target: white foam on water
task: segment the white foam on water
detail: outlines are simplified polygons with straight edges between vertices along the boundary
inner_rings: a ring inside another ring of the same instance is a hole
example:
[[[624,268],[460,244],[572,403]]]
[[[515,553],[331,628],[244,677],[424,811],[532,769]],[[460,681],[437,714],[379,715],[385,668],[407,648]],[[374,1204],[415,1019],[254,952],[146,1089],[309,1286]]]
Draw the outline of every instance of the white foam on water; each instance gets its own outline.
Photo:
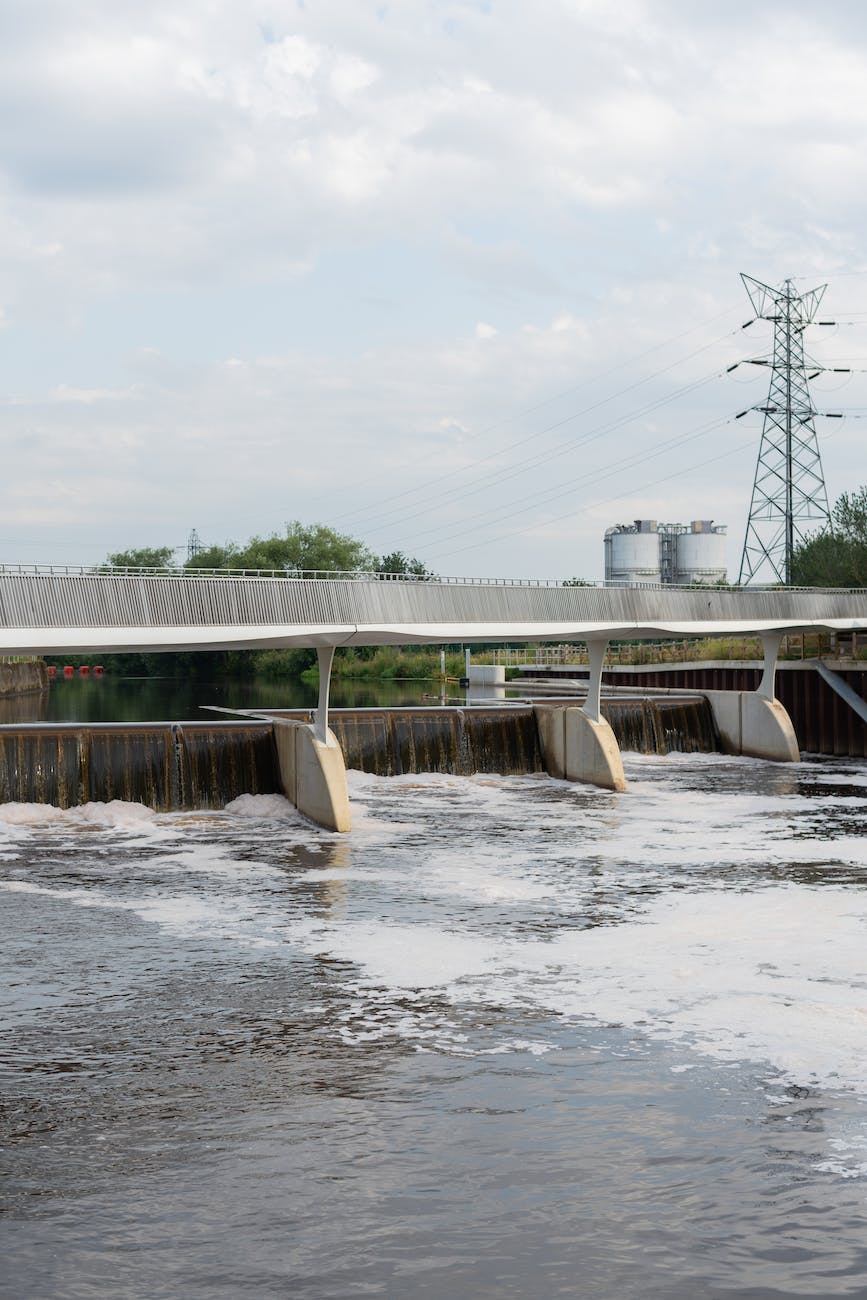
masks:
[[[308,946],[312,926],[308,921],[270,923],[263,920],[259,903],[254,897],[247,901],[238,895],[211,895],[200,892],[156,892],[123,899],[100,888],[62,887],[47,887],[23,879],[0,881],[0,891],[42,897],[51,901],[83,908],[132,913],[148,924],[156,926],[166,934],[187,940],[203,939],[235,942],[245,947],[295,947],[296,951]]]
[[[787,886],[761,893],[727,894],[721,890],[654,900],[640,921],[559,933],[551,942],[519,941],[495,934],[452,934],[421,925],[359,924],[326,928],[306,941],[310,951],[356,964],[365,986],[389,989],[391,996],[438,988],[452,1001],[529,1007],[577,1022],[624,1026],[689,1046],[719,1061],[768,1063],[796,1084],[867,1092],[867,905],[846,889]]]
[[[495,976],[500,943],[495,935],[486,939],[475,933],[451,933],[439,927],[392,924],[381,922],[358,922],[350,926],[323,926],[319,932],[308,936],[307,945],[311,954],[350,961],[362,969],[365,983],[400,993],[422,989],[441,989],[459,998],[461,981],[475,976]]]
[[[243,794],[225,805],[225,811],[236,817],[259,820],[303,820],[294,805],[281,794]]]
[[[803,797],[781,768],[782,793],[720,790],[684,791],[679,784],[640,778],[664,759],[636,760],[629,796],[612,802],[580,787],[566,788],[562,798],[527,805],[523,779],[403,778],[404,787],[445,800],[444,811],[471,810],[480,822],[508,814],[545,821],[546,836],[510,837],[503,843],[440,834],[421,846],[415,870],[380,857],[378,875],[393,874],[395,894],[422,890],[439,905],[460,900],[498,904],[503,925],[474,928],[473,911],[457,908],[441,927],[406,921],[406,910],[392,921],[337,923],[310,937],[315,950],[355,964],[362,985],[389,991],[398,998],[438,989],[454,1003],[512,1005],[585,1023],[616,1024],[681,1044],[718,1061],[770,1066],[794,1083],[867,1092],[867,897],[846,886],[787,883],[754,872],[762,867],[867,868],[867,838],[846,835],[824,841],[810,833],[813,816],[837,809],[861,811],[863,800]],[[570,909],[579,915],[590,891],[604,885],[611,923],[589,929],[553,928],[551,940],[520,940],[508,919],[528,904],[540,904],[551,917]],[[395,786],[384,778],[364,777],[357,782],[372,801],[378,793],[393,807]],[[732,759],[715,756],[680,756],[674,766],[732,766]],[[569,871],[569,852],[578,863],[591,857],[603,867],[603,879]],[[753,872],[746,888],[736,880],[720,887],[718,866]],[[661,894],[644,898],[634,890],[638,880]],[[742,760],[736,766],[762,768],[757,760]]]
[[[151,822],[158,816],[153,810],[140,803],[114,800],[107,802],[96,801],[67,809],[61,809],[51,804],[23,803],[12,803],[0,804],[0,821],[6,825],[29,826],[60,824],[71,827],[91,825],[139,829],[143,823]]]
[[[152,823],[173,838],[164,855],[150,855],[143,865],[157,884],[128,899],[100,889],[49,888],[12,880],[4,888],[46,894],[78,905],[125,908],[174,936],[267,947],[281,956],[318,955],[351,964],[344,1034],[356,1042],[395,1034],[424,1050],[509,1051],[508,1008],[537,1019],[540,1036],[523,1050],[544,1051],[546,1024],[618,1025],[734,1067],[744,1061],[794,1083],[867,1095],[867,891],[834,883],[834,869],[845,866],[867,871],[867,840],[848,831],[864,800],[798,794],[798,780],[782,768],[760,786],[738,790],[705,776],[705,789],[684,788],[684,770],[763,766],[756,761],[694,755],[630,760],[630,793],[619,797],[542,778],[380,777],[349,773],[354,831],[336,838],[309,826],[281,796],[246,796],[218,814],[148,817],[120,812],[39,809],[32,823],[22,811],[20,826],[113,824],[146,836]],[[837,1133],[827,1160],[859,1175],[867,1161],[863,1132]],[[496,1006],[503,1041],[467,1042],[466,1012]],[[275,878],[341,887],[323,891],[318,909],[274,886]],[[321,869],[291,859],[294,848],[334,854],[339,843],[346,860],[322,859]],[[265,838],[286,868],[263,863],[258,821],[273,823]],[[256,848],[255,860],[238,855],[238,839]],[[822,884],[802,872],[813,865],[822,868]],[[847,784],[825,765],[827,783]],[[786,866],[799,874],[783,883]]]

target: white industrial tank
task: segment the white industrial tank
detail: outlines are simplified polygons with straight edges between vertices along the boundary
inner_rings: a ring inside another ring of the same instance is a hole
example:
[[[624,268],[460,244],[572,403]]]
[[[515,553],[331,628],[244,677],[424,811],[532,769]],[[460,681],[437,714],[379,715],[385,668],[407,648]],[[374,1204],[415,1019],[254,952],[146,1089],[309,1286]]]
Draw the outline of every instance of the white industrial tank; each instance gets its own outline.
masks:
[[[713,584],[726,581],[726,526],[714,526],[711,520],[692,521],[689,530],[678,534],[675,540],[675,582],[680,585],[697,584]]]
[[[657,583],[661,581],[659,540],[656,521],[638,520],[632,525],[617,525],[605,531],[605,581],[629,583]]]

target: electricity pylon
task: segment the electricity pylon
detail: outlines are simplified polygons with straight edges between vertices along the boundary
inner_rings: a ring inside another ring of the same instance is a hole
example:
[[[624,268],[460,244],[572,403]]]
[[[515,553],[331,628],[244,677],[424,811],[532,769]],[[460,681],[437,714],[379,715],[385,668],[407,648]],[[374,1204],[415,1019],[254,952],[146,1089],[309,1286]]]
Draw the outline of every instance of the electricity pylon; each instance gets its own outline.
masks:
[[[789,585],[792,577],[792,556],[796,544],[805,540],[808,532],[831,525],[828,502],[814,423],[815,410],[811,403],[803,341],[804,328],[813,320],[827,286],[822,286],[798,295],[790,279],[777,289],[742,274],[742,279],[757,318],[774,322],[773,358],[769,363],[772,372],[767,404],[753,408],[765,415],[739,575],[739,584],[757,580]]]

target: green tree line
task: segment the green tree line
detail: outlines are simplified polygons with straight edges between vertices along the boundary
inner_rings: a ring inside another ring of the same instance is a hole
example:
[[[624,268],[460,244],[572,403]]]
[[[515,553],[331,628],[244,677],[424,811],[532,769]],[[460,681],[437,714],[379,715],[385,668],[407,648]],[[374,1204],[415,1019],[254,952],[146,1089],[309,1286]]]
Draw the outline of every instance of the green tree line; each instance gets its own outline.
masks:
[[[107,555],[106,566],[129,568],[176,568],[179,572],[206,569],[234,569],[267,570],[275,572],[329,570],[345,572],[375,572],[411,575],[421,579],[433,576],[423,562],[398,550],[377,557],[362,541],[321,524],[306,525],[294,520],[287,524],[283,533],[251,537],[243,546],[233,542],[207,546],[181,564],[174,564],[175,549],[169,546],[135,548]],[[127,653],[99,656],[99,660],[111,674],[131,676],[197,677],[202,678],[233,676],[296,676],[316,663],[315,649],[288,649]],[[48,657],[45,662],[59,664],[94,663],[94,656]],[[374,654],[360,647],[353,652],[361,660]]]
[[[792,581],[795,586],[863,588],[867,585],[867,487],[863,486],[850,493],[843,493],[835,504],[831,516],[831,527],[815,534],[795,548],[792,559]]]

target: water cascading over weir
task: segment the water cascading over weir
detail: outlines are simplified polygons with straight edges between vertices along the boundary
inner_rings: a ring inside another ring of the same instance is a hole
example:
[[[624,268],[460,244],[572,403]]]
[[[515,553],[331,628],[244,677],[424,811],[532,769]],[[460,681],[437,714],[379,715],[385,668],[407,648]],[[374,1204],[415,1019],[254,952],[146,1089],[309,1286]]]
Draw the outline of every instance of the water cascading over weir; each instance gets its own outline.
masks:
[[[115,799],[142,803],[156,810],[219,809],[242,794],[283,793],[273,722],[264,720],[248,722],[78,725],[42,724],[0,727],[0,802],[45,803],[62,808]],[[511,705],[500,707],[336,710],[330,720],[347,768],[387,777],[422,773],[523,775],[546,772],[536,711],[550,706]],[[719,748],[712,712],[705,699],[654,700],[630,699],[603,701],[603,710],[622,749],[641,753],[698,752]],[[279,716],[303,724],[310,720],[308,711],[293,711]]]
[[[239,795],[282,792],[272,727],[266,723],[102,724],[89,726],[48,724],[0,727],[0,802],[44,803],[67,808],[90,802],[118,800],[142,803],[158,811],[221,808]]]

